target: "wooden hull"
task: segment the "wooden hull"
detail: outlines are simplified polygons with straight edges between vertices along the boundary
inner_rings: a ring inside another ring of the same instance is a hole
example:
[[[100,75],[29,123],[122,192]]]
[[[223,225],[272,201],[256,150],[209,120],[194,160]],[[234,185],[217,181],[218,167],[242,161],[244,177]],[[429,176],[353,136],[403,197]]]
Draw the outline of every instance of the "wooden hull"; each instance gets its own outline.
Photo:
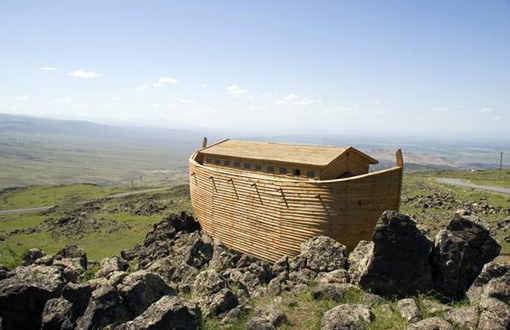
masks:
[[[399,210],[402,175],[402,160],[400,150],[397,156],[397,167],[345,179],[314,181],[291,180],[270,177],[259,174],[207,167],[196,161],[197,152],[190,159],[190,192],[194,212],[204,231],[211,236],[220,240],[227,246],[238,251],[250,254],[260,259],[273,262],[285,255],[293,256],[299,253],[301,243],[314,236],[326,235],[345,245],[350,249],[354,248],[360,240],[370,240],[374,226],[384,210]]]

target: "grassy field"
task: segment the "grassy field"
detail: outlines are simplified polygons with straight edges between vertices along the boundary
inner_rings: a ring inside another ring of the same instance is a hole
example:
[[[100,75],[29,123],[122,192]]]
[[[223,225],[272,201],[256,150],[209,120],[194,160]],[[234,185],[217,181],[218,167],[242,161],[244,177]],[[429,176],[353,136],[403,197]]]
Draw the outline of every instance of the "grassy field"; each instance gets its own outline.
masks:
[[[54,253],[61,249],[68,244],[76,244],[84,248],[90,260],[99,260],[106,256],[119,255],[121,250],[131,248],[136,244],[142,242],[147,232],[151,229],[153,224],[158,222],[166,215],[177,212],[184,211],[192,212],[187,186],[175,186],[167,191],[128,196],[119,199],[105,200],[97,203],[97,207],[80,206],[70,203],[59,208],[54,212],[46,214],[20,214],[0,215],[0,235],[5,235],[14,230],[18,229],[37,228],[38,232],[31,233],[23,232],[12,235],[0,243],[0,264],[12,265],[26,249],[36,247],[48,253]],[[76,233],[64,231],[53,223],[66,214],[74,215],[83,225],[84,231]],[[161,211],[151,214],[144,213],[144,207],[148,204],[154,204],[165,207]],[[37,187],[33,187],[26,190],[42,191]],[[96,223],[100,224],[99,228],[94,227]],[[101,193],[96,191],[96,197]]]
[[[72,203],[74,204],[85,201],[105,197],[114,194],[130,191],[128,188],[110,187],[104,187],[93,184],[74,184],[70,185],[46,186],[33,186],[21,188],[6,189],[0,192],[0,210],[5,210],[25,208],[32,208],[45,206],[62,205]]]
[[[423,176],[434,177],[455,178],[464,180],[475,184],[496,186],[510,188],[510,168],[503,168],[501,172],[501,177],[499,169],[491,169],[471,171],[451,171],[429,172],[424,172],[419,175]]]

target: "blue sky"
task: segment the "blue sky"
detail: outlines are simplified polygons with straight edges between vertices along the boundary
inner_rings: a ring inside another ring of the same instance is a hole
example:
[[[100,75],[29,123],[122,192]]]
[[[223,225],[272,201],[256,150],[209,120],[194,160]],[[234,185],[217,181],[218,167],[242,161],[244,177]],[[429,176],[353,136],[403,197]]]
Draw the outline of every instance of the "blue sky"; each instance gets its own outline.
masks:
[[[319,133],[432,136],[510,138],[510,0],[412,1],[133,1],[17,1],[1,0],[0,5],[0,112],[146,126],[236,128],[247,132],[264,134]]]

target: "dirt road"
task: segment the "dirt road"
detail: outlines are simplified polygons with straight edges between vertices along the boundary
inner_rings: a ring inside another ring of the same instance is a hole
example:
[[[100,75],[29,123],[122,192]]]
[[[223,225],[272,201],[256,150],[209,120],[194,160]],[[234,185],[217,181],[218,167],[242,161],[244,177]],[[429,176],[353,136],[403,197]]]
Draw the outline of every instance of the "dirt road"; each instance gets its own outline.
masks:
[[[460,179],[442,178],[437,178],[436,181],[440,183],[442,183],[454,185],[462,187],[470,188],[474,189],[483,190],[499,193],[504,194],[510,194],[510,188],[506,188],[494,186],[484,185],[479,185],[464,181]]]

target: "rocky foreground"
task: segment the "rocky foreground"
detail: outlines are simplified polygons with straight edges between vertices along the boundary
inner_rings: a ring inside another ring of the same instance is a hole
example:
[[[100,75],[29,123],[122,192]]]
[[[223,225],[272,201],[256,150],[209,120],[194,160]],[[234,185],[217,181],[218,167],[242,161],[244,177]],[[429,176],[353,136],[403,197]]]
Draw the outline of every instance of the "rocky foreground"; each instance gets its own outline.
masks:
[[[459,211],[432,242],[410,217],[389,210],[381,216],[373,233],[373,242],[362,241],[351,253],[341,244],[327,237],[315,237],[302,244],[300,254],[294,257],[284,257],[274,265],[231,250],[203,233],[195,220],[185,214],[169,216],[156,224],[143,243],[121,253],[122,258],[114,257],[104,259],[99,263],[88,261],[84,249],[71,245],[52,256],[36,249],[27,252],[21,266],[11,270],[0,266],[0,307],[1,329],[201,329],[209,318],[218,320],[218,326],[227,328],[244,318],[246,329],[274,329],[282,326],[292,327],[281,304],[298,305],[299,301],[291,299],[309,291],[314,302],[328,301],[332,307],[323,314],[318,326],[324,329],[364,329],[382,325],[381,320],[395,319],[409,329],[510,329],[510,266],[491,262],[499,254],[501,247],[479,221],[467,211]],[[443,301],[416,298],[423,294],[438,297]],[[356,303],[346,303],[348,297],[359,297]],[[385,323],[387,329],[394,326],[390,323]]]

